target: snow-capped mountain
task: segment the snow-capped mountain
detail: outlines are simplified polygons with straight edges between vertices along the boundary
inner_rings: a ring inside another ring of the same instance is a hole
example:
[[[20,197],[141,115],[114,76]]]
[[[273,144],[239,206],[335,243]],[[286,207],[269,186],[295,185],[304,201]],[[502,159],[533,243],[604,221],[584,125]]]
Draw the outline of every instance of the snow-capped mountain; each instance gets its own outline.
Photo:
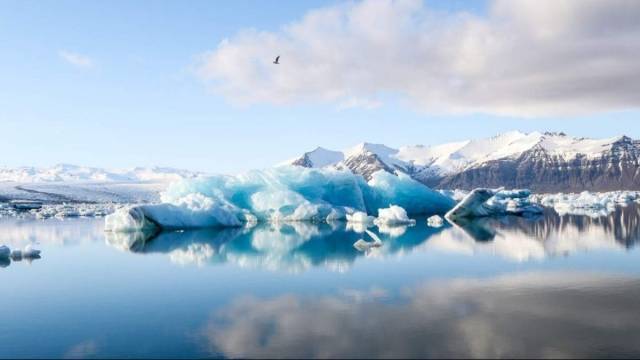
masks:
[[[308,153],[288,163],[295,165],[309,167],[327,167],[346,168],[369,179],[374,171],[403,172],[430,186],[440,188],[508,187],[513,188],[526,187],[538,191],[562,191],[640,189],[640,142],[625,136],[601,139],[577,138],[561,133],[526,133],[512,131],[489,138],[463,141],[432,146],[414,145],[394,149],[383,145],[364,143],[340,152],[322,149],[322,154],[331,154],[331,157],[322,156],[322,161],[313,161],[314,152]]]
[[[191,171],[178,169],[157,167],[145,168],[140,167],[124,170],[108,170],[100,168],[86,167],[67,164],[59,164],[52,167],[44,168],[29,167],[9,168],[0,168],[0,182],[32,183],[55,182],[145,182],[150,181],[161,182],[170,181],[197,176],[199,173]]]

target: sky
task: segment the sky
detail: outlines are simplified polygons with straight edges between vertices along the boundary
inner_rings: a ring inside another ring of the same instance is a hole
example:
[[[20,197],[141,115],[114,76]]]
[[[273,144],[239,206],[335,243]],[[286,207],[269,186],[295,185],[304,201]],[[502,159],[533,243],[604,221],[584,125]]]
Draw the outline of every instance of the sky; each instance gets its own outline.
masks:
[[[563,131],[573,136],[606,137],[624,134],[640,139],[640,22],[640,2],[620,0],[606,1],[470,1],[370,0],[350,2],[281,0],[275,1],[138,1],[0,0],[0,167],[47,166],[63,163],[100,167],[166,166],[211,172],[231,173],[270,166],[320,146],[340,150],[364,141],[394,146],[441,143],[488,136],[507,131]],[[271,64],[276,55],[281,55],[280,65]]]

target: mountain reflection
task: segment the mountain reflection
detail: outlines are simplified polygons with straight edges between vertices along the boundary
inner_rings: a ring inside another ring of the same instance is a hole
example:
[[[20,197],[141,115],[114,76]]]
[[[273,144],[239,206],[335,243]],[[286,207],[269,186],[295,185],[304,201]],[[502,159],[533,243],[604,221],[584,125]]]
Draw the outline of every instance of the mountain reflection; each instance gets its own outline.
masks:
[[[640,324],[637,319],[640,309],[637,299],[640,294],[640,283],[637,279],[594,274],[557,272],[553,273],[525,273],[481,280],[475,279],[452,280],[418,286],[395,295],[380,289],[362,292],[361,296],[351,296],[358,290],[322,297],[307,297],[290,294],[269,299],[240,298],[217,310],[202,331],[202,340],[212,354],[235,358],[269,358],[285,356],[295,358],[331,358],[347,356],[353,358],[448,358],[547,357],[556,358],[579,357],[629,357],[640,353]]]
[[[116,248],[137,253],[167,253],[173,263],[203,265],[208,264],[231,263],[244,267],[300,272],[313,267],[322,266],[338,271],[346,271],[360,257],[385,257],[410,253],[416,251],[444,251],[465,254],[487,253],[516,261],[524,261],[556,256],[565,256],[575,252],[602,249],[622,250],[634,246],[640,237],[640,211],[637,205],[618,208],[608,215],[598,218],[575,215],[559,215],[551,210],[535,218],[509,216],[493,218],[480,218],[457,222],[441,228],[431,228],[421,219],[415,227],[370,228],[383,239],[383,246],[361,252],[352,246],[359,239],[369,240],[364,226],[339,222],[327,224],[315,224],[304,222],[273,224],[261,224],[252,228],[207,229],[186,231],[151,233],[107,233],[107,243]]]

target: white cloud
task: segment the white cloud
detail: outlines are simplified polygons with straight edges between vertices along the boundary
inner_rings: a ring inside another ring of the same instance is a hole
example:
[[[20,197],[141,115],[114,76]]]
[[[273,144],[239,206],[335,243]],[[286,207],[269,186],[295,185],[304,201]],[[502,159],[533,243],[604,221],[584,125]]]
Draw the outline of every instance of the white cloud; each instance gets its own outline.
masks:
[[[369,0],[313,10],[299,20],[285,25],[277,33],[246,29],[219,43],[217,48],[201,56],[198,66],[198,75],[212,83],[216,91],[233,102],[287,104],[305,102],[329,102],[339,106],[377,103],[378,94],[396,94],[426,112],[466,113],[475,112],[524,116],[573,114],[638,108],[640,104],[640,24],[640,2],[631,0],[569,0],[560,2],[549,0],[497,0],[491,3],[486,17],[465,13],[445,13],[432,10],[420,0]],[[275,55],[281,55],[280,65],[271,64]]]
[[[63,60],[72,65],[81,68],[90,68],[94,67],[94,61],[89,57],[85,55],[80,54],[64,50],[59,50],[58,54]]]

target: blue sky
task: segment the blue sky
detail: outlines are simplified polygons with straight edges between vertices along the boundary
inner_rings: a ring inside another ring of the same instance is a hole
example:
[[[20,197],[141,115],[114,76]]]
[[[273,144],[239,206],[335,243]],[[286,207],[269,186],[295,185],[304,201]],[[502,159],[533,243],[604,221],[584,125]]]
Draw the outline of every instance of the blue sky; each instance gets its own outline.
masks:
[[[0,134],[1,166],[44,166],[66,163],[115,168],[158,165],[216,172],[235,172],[268,166],[320,145],[341,150],[362,141],[379,142],[392,146],[408,144],[433,144],[494,134],[515,129],[526,131],[563,131],[576,136],[604,137],[623,134],[640,137],[635,99],[622,101],[607,93],[607,101],[593,108],[586,101],[584,112],[573,97],[543,114],[525,115],[512,111],[517,102],[480,109],[476,103],[468,110],[464,102],[447,99],[452,106],[432,112],[433,101],[423,104],[414,100],[425,89],[372,76],[365,83],[381,83],[380,88],[361,85],[349,89],[348,94],[373,97],[376,106],[344,107],[342,99],[325,97],[333,88],[325,89],[323,84],[308,84],[315,89],[303,100],[274,86],[273,93],[288,100],[282,103],[250,92],[262,84],[239,82],[233,73],[216,67],[213,80],[201,76],[202,54],[216,53],[222,39],[242,50],[260,43],[260,37],[239,40],[237,35],[249,28],[269,33],[284,40],[275,41],[295,49],[300,40],[289,40],[283,26],[298,22],[310,11],[359,4],[321,1],[41,1],[0,1]],[[424,4],[431,11],[453,14],[467,13],[479,19],[488,17],[488,2],[441,2]],[[298,89],[306,84],[285,78],[288,87]],[[220,88],[235,83],[233,93]],[[533,103],[526,108],[546,107],[544,103]],[[250,101],[236,101],[237,92]],[[279,69],[287,68],[286,58]],[[463,106],[464,112],[451,111]],[[349,73],[358,68],[344,68]],[[415,82],[425,81],[416,75]]]

